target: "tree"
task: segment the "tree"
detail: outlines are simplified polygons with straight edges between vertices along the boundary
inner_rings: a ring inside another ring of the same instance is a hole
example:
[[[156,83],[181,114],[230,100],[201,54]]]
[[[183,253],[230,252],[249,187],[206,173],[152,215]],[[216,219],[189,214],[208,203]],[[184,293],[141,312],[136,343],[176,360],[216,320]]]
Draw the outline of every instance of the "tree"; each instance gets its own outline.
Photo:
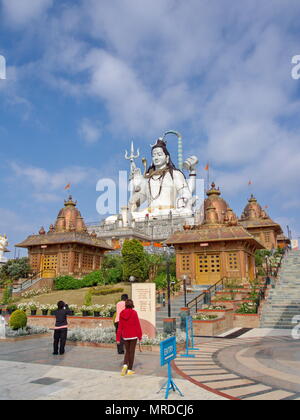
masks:
[[[148,267],[147,269],[148,273],[148,277],[151,282],[153,282],[162,266],[164,260],[162,255],[152,254],[146,254],[147,263]]]
[[[147,256],[141,243],[138,240],[135,239],[131,240],[125,240],[122,250],[123,264],[123,280],[128,281],[130,276],[134,276],[136,280],[141,281],[145,281],[148,275],[148,271]]]
[[[32,272],[31,268],[29,264],[29,259],[25,257],[25,258],[10,260],[0,268],[0,279],[4,282],[17,280],[20,278],[27,278],[30,273]]]

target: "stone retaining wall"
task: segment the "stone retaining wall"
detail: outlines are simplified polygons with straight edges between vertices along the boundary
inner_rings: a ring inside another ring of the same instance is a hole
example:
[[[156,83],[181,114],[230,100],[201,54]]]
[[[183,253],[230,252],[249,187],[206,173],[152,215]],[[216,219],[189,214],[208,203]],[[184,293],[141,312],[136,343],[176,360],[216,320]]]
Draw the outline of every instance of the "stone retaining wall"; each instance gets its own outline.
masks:
[[[85,328],[90,329],[99,328],[106,328],[114,326],[112,318],[105,318],[85,317],[75,316],[77,317],[68,316],[68,329],[77,328]],[[33,326],[39,326],[49,328],[53,328],[55,324],[55,316],[28,316],[28,325]]]

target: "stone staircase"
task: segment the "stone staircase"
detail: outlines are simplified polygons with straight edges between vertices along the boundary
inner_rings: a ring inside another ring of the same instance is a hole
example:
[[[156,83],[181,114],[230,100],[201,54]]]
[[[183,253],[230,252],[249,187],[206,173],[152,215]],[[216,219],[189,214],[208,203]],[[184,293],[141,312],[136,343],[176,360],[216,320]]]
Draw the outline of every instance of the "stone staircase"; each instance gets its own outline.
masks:
[[[176,319],[176,324],[178,330],[181,322],[180,313],[180,309],[185,306],[184,303],[184,294],[182,293],[181,295],[176,297],[171,300],[171,317]],[[159,309],[156,314],[156,327],[158,332],[161,333],[163,332],[163,319],[168,318],[168,303],[166,299],[166,306]],[[207,285],[193,290],[189,290],[187,294],[187,302],[189,302],[196,297],[200,295],[202,291],[207,289]]]
[[[284,259],[280,270],[278,282],[274,288],[270,290],[268,298],[262,309],[261,322],[261,328],[291,329],[296,325],[292,323],[294,315],[300,315],[300,251],[290,251]]]

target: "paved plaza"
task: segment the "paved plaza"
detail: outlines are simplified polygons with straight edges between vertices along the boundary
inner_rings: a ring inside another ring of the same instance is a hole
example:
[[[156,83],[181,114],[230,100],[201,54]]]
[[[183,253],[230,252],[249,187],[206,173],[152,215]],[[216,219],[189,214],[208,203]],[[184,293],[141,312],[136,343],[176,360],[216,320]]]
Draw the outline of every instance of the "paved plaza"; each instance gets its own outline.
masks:
[[[206,340],[198,345],[198,349],[191,352],[196,358],[178,358],[175,363],[177,372],[193,383],[226,398],[232,399],[263,400],[300,400],[300,340],[295,340],[289,335],[283,336],[284,332],[275,331],[273,335],[263,335],[260,330],[254,330],[240,338],[230,339],[219,338]]]
[[[25,400],[36,400],[41,399],[60,400],[64,399],[71,400],[164,400],[164,391],[157,393],[166,380],[167,372],[167,367],[160,367],[158,352],[150,352],[136,353],[135,369],[138,375],[130,377],[121,377],[120,373],[124,358],[111,349],[87,347],[67,346],[65,356],[52,356],[52,340],[50,336],[44,338],[39,338],[14,342],[0,342],[0,400],[12,400],[16,399]],[[222,399],[218,396],[209,392],[174,374],[175,382],[184,395],[183,397],[171,392],[169,398],[171,400]]]
[[[164,392],[157,393],[166,380],[167,372],[166,367],[160,367],[158,352],[137,352],[135,368],[137,375],[132,377],[121,377],[122,356],[118,355],[111,349],[75,346],[68,345],[65,356],[52,356],[52,336],[27,340],[0,342],[0,400],[36,400],[40,399],[61,400],[164,400]],[[300,399],[300,341],[292,339],[286,332],[274,331],[252,330],[241,337],[232,339],[220,338],[205,339],[196,338],[195,358],[177,357],[173,368],[175,383],[184,394],[183,398],[171,391],[169,400],[188,400],[269,399],[273,400],[284,399]]]

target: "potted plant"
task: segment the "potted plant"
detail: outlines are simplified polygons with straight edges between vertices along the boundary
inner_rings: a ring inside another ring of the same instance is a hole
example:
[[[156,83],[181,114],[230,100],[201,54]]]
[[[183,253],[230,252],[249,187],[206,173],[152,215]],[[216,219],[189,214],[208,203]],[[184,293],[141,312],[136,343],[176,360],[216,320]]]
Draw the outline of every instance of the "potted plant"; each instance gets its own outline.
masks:
[[[93,305],[94,318],[95,317],[100,317],[101,311],[104,306],[102,305],[97,304]]]
[[[21,303],[17,305],[18,310],[20,310],[26,313],[27,309],[27,304],[25,303]]]
[[[92,311],[92,307],[90,306],[83,305],[81,308],[82,315],[85,317],[90,316],[90,312]]]
[[[78,306],[74,304],[70,304],[69,307],[70,313],[71,311],[71,316],[75,316],[74,315],[78,308]]]
[[[37,311],[38,307],[36,303],[34,302],[29,302],[28,306],[31,312],[31,316],[36,316]]]
[[[40,307],[39,307],[42,312],[43,317],[44,316],[47,316],[49,311],[49,305],[47,304],[43,304],[45,305],[40,305]]]
[[[55,311],[59,308],[56,307],[58,306],[54,304],[50,305],[49,306],[50,315],[53,316],[55,315]]]
[[[116,311],[116,305],[110,304],[108,304],[101,312],[101,316],[104,317],[112,318],[114,314]]]
[[[10,316],[16,309],[17,311],[17,305],[15,304],[9,304],[7,307],[7,311]]]

